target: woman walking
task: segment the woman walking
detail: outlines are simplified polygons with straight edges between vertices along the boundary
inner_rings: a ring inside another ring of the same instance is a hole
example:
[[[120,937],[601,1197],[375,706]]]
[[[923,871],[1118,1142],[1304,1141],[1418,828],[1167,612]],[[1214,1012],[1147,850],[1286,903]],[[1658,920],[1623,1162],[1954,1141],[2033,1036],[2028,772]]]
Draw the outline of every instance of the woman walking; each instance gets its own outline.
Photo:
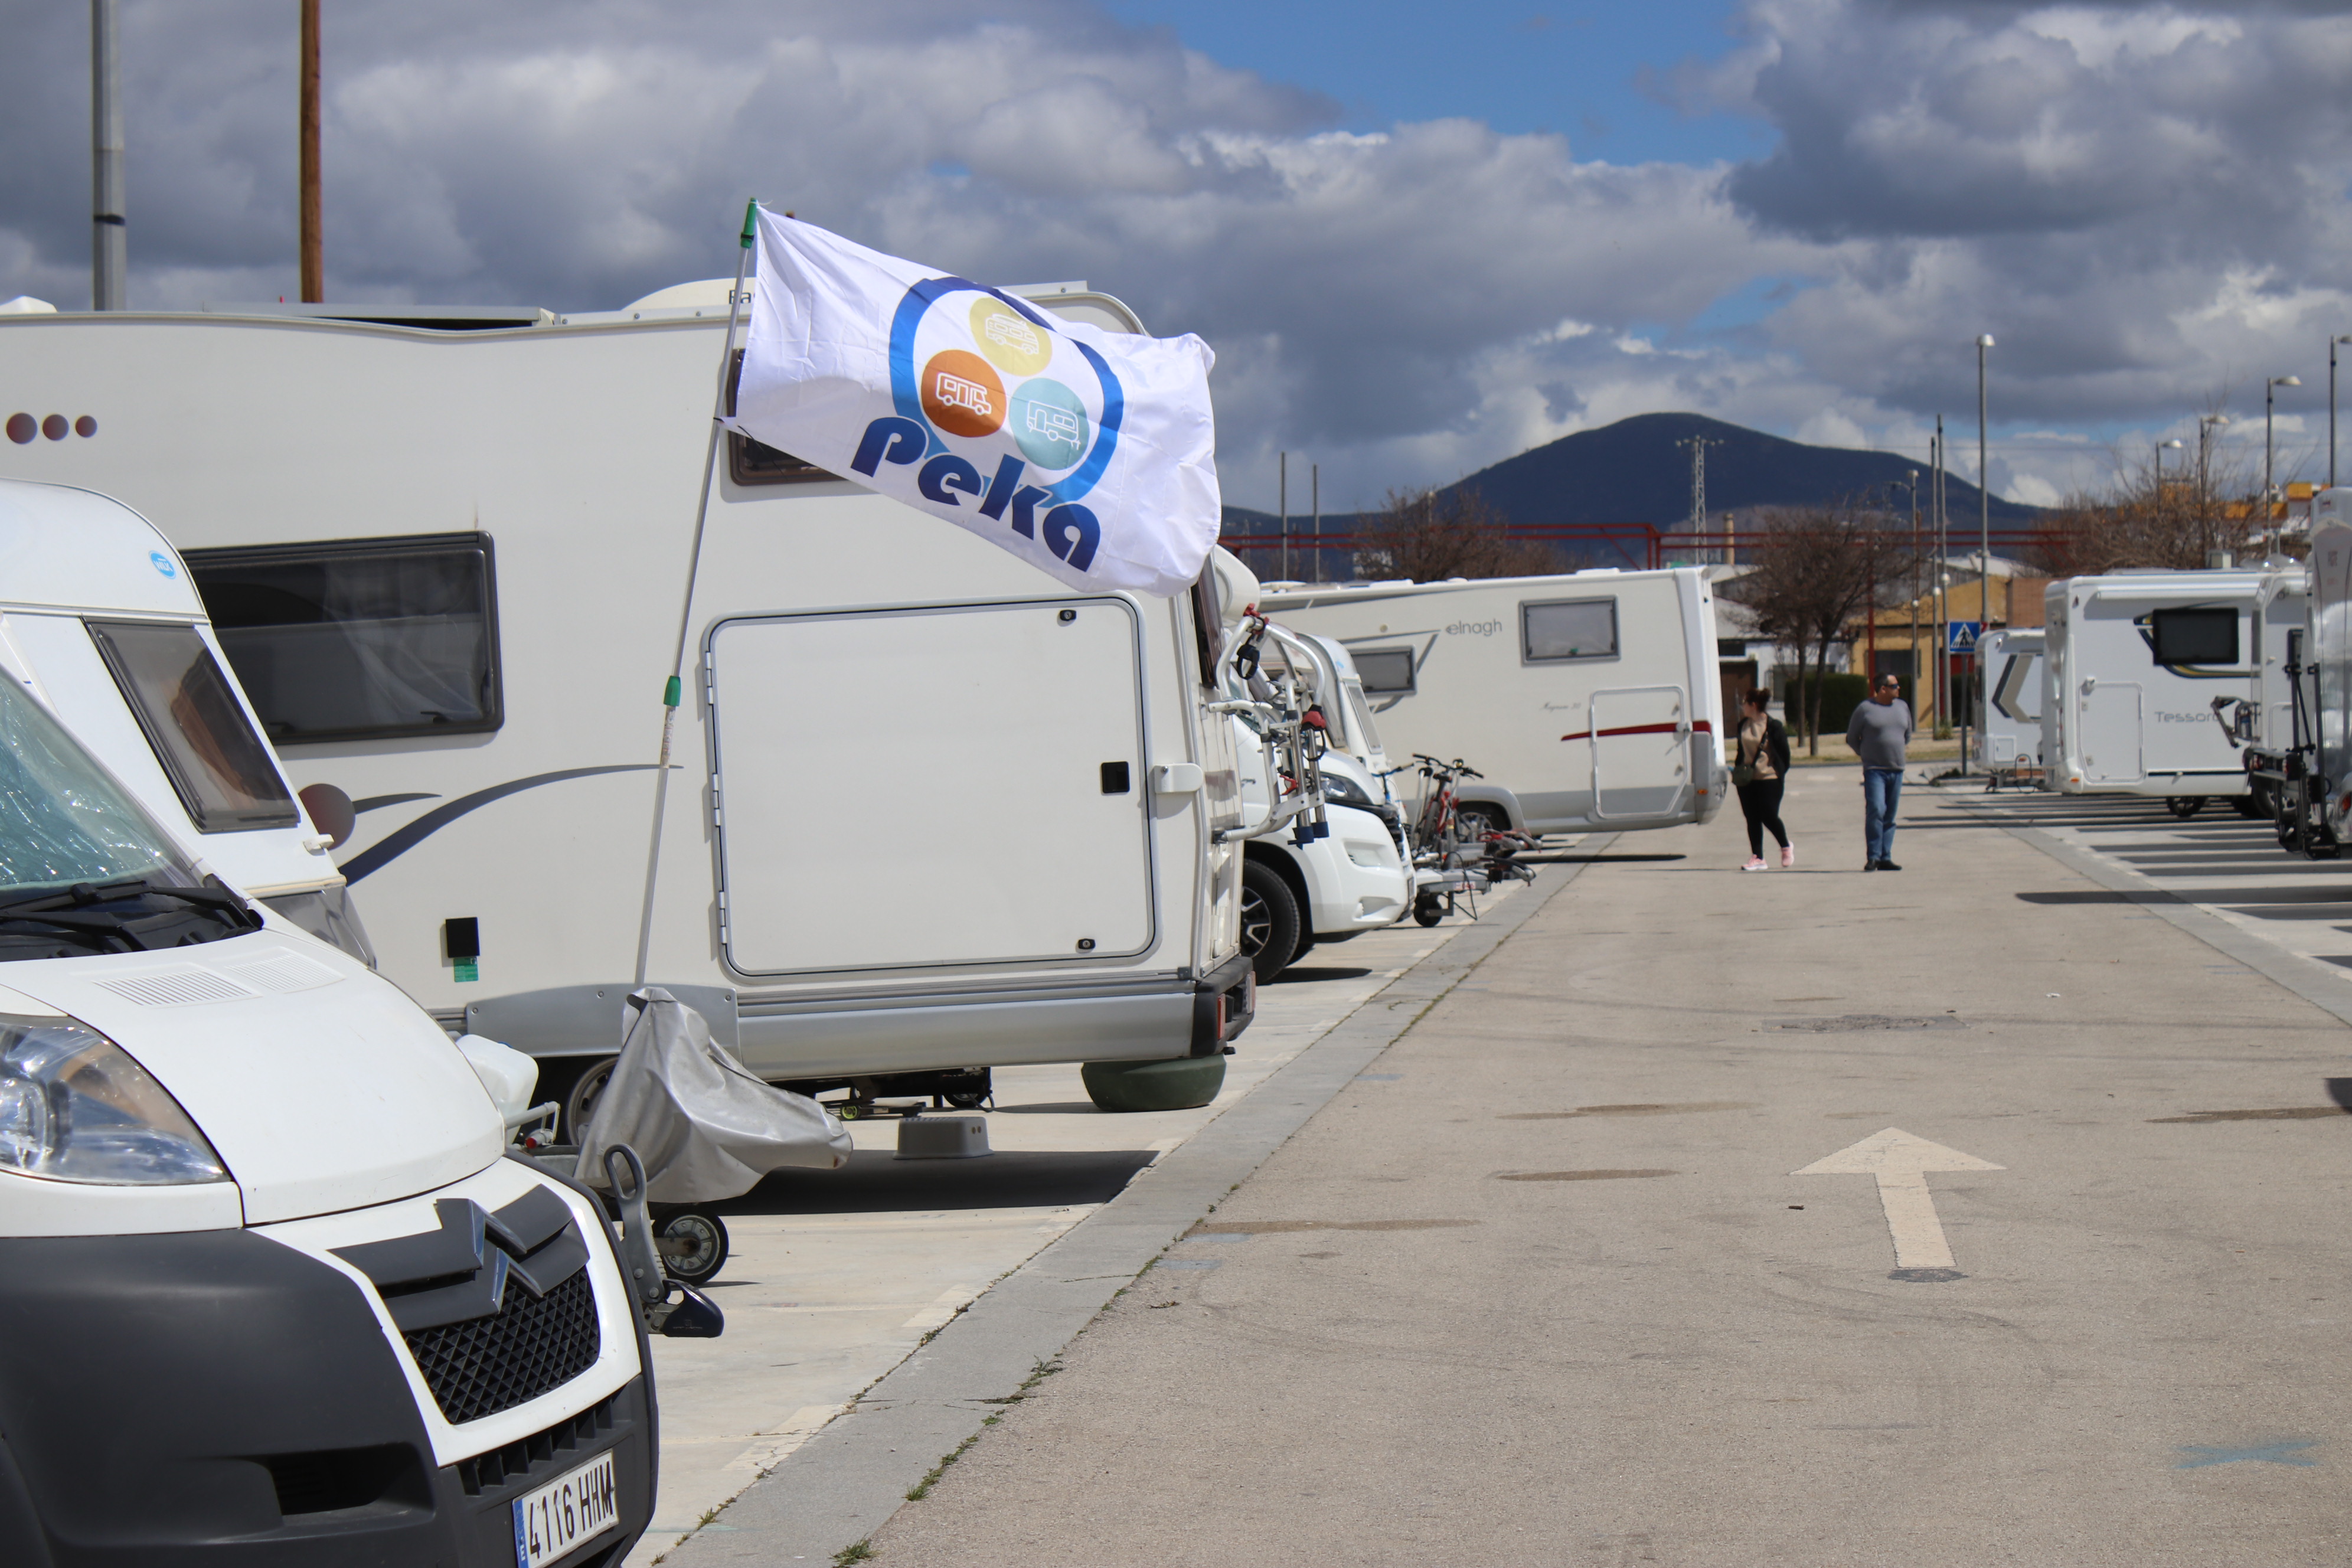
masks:
[[[1763,834],[1768,828],[1780,846],[1781,868],[1792,868],[1795,854],[1779,814],[1790,757],[1785,727],[1767,713],[1768,698],[1760,691],[1748,691],[1743,699],[1743,713],[1735,748],[1733,777],[1747,826],[1752,856],[1741,869],[1753,872],[1768,868],[1762,855]]]

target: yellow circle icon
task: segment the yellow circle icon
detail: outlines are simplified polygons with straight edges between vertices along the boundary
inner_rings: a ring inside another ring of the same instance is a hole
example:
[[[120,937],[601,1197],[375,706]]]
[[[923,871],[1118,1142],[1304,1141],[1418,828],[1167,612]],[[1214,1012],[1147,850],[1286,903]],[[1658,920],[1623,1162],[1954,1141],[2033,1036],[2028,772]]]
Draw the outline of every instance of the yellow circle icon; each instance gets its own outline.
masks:
[[[1027,320],[1000,300],[982,295],[971,310],[970,323],[976,346],[986,358],[1008,374],[1027,377],[1042,372],[1053,360],[1053,342],[1046,330]]]

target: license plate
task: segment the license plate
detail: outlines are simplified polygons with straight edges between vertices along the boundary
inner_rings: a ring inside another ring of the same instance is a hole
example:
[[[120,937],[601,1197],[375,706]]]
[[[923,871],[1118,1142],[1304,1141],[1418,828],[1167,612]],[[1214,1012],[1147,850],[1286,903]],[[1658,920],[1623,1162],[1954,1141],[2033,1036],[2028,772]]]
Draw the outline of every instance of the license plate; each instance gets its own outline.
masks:
[[[619,1523],[613,1454],[610,1450],[512,1503],[517,1568],[541,1568]]]

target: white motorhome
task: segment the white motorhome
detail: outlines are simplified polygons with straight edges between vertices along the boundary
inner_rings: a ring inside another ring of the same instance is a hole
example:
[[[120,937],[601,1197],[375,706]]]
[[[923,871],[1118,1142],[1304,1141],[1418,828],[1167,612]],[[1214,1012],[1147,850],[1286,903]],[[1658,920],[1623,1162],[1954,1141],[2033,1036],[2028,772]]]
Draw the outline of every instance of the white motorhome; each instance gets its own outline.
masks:
[[[1653,572],[1591,571],[1547,576],[1286,590],[1265,594],[1261,605],[1288,628],[1334,638],[1350,654],[1391,755],[1464,759],[1486,776],[1461,786],[1462,816],[1485,817],[1487,826],[1538,833],[1660,827],[1712,819],[1727,795],[1713,596],[1701,570],[1685,568]]]
[[[0,1345],[0,1563],[186,1562],[609,1565],[619,1562],[650,1519],[656,1474],[655,1409],[646,1324],[597,1198],[570,1182],[504,1155],[509,1127],[467,1053],[388,980],[218,881],[61,721],[102,711],[82,693],[53,710],[38,693],[73,689],[54,661],[37,677],[14,635],[0,654],[0,1314],[21,1328]],[[137,599],[107,553],[78,563],[79,538],[47,563],[94,587],[110,618]],[[11,563],[42,563],[20,529]],[[179,625],[176,601],[142,625]],[[41,500],[13,494],[17,522]]]
[[[2042,714],[2042,749],[2051,789],[2066,794],[2126,794],[2166,797],[2179,815],[2191,815],[2210,797],[2237,798],[2248,794],[2248,776],[2214,702],[2255,700],[2262,654],[2255,613],[2266,574],[2254,570],[2188,572],[2150,570],[2053,581],[2045,591],[2046,700]]]
[[[2321,489],[2312,500],[2306,635],[2303,651],[2307,668],[2306,716],[2315,753],[2302,778],[2287,791],[2280,814],[2282,841],[2317,858],[2337,858],[2343,844],[2352,837],[2352,487]]]
[[[1175,600],[1070,590],[982,539],[730,435],[697,564],[689,560],[726,323],[723,284],[717,310],[685,303],[475,331],[309,317],[121,313],[0,318],[1,343],[22,396],[93,422],[94,435],[0,447],[13,472],[105,488],[163,520],[202,589],[219,643],[296,780],[336,784],[354,799],[358,826],[339,864],[364,904],[381,967],[443,1021],[547,1058],[543,1090],[583,1114],[619,1040],[622,998],[638,975],[695,1005],[752,1071],[798,1088],[984,1099],[992,1066],[1033,1062],[1146,1063],[1218,1055],[1248,1022],[1255,993],[1238,945],[1238,779],[1228,721],[1210,711],[1223,617],[1213,573]],[[688,652],[661,834],[653,836],[664,689],[683,624]],[[1109,320],[1117,301],[1072,293],[1051,306]]]
[[[226,662],[184,562],[148,521],[110,498],[73,488],[0,480],[0,656],[16,679],[67,722],[152,818],[169,825],[214,873],[310,932],[372,963],[365,932],[346,894],[345,879],[329,856],[334,827],[323,832],[283,775]],[[343,805],[327,791],[323,810]]]
[[[1982,635],[1976,647],[1979,668],[1986,673],[1980,688],[1987,703],[1978,713],[1986,764],[1994,779],[2039,777],[2042,763],[2042,713],[2045,698],[2044,637],[2041,628],[1994,629]]]
[[[2244,807],[2248,814],[2276,820],[2289,784],[2301,777],[2309,758],[2315,710],[2311,701],[2311,668],[2307,657],[2311,571],[2297,563],[2269,565],[2257,590],[2254,610],[2255,637],[2262,657],[2252,690],[2245,700],[2226,706],[2223,717],[2240,743],[2250,786]]]

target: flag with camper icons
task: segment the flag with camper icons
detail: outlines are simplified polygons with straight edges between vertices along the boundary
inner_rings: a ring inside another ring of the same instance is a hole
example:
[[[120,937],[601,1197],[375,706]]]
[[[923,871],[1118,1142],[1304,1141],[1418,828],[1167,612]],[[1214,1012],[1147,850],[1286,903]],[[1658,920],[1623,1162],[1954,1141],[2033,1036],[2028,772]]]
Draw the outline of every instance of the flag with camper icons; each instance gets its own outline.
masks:
[[[757,283],[730,428],[869,489],[961,525],[1077,588],[1129,588],[1164,597],[1182,592],[1199,574],[1220,530],[1221,508],[1207,377],[1214,354],[1197,336],[1157,340],[1061,319],[1027,300],[863,247],[816,226],[762,208],[757,214]]]

